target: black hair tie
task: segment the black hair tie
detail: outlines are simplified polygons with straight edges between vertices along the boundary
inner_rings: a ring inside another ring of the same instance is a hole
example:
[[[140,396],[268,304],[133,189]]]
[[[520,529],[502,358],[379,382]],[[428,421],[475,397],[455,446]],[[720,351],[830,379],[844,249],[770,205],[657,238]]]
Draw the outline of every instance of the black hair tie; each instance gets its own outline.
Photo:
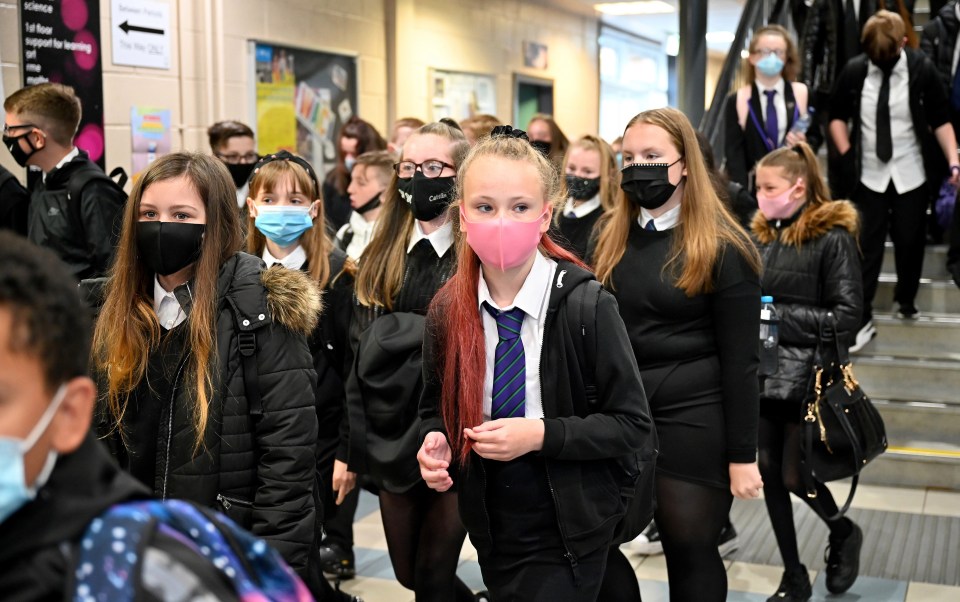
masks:
[[[303,168],[311,179],[315,189],[315,195],[319,196],[321,191],[317,177],[312,166],[305,159],[286,150],[280,150],[280,151],[263,156],[258,162],[248,178],[248,183],[251,181],[263,166],[274,161],[283,160],[295,163]]]
[[[495,127],[494,127],[490,134],[490,138],[505,137],[520,139],[529,142],[529,139],[525,131],[514,128],[510,125],[500,125]]]

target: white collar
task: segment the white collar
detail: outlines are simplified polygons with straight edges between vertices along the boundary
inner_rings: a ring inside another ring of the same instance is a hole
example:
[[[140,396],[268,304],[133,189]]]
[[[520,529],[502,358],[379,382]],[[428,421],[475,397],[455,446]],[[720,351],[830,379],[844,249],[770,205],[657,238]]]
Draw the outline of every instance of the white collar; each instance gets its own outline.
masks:
[[[669,210],[659,217],[654,218],[646,209],[642,208],[638,220],[641,227],[645,227],[652,218],[657,231],[663,231],[673,228],[679,224],[681,205],[679,205]]]
[[[79,155],[79,150],[77,147],[73,147],[71,151],[66,154],[56,165],[53,170],[56,170],[61,168]],[[44,182],[47,176],[47,172],[42,172],[42,178]]]
[[[418,242],[423,239],[427,239],[431,244],[439,257],[443,257],[453,243],[452,222],[448,220],[439,228],[430,234],[425,234],[419,221],[415,219],[414,228],[407,249],[407,253],[410,253]]]
[[[538,251],[530,271],[516,296],[512,305],[502,308],[493,301],[481,269],[478,281],[478,305],[482,308],[482,304],[485,302],[495,309],[499,309],[504,311],[517,307],[523,310],[527,317],[536,320],[540,319],[541,313],[549,291],[555,262],[546,258]]]
[[[262,258],[268,268],[278,263],[289,269],[298,270],[306,263],[307,257],[302,245],[298,245],[292,252],[282,259],[275,258],[269,251],[265,244]]]
[[[159,282],[158,278],[155,275],[154,284],[154,307],[155,311],[158,311],[162,301],[166,298],[170,298],[176,301],[175,293],[171,291],[169,292],[164,289]]]
[[[783,97],[785,85],[782,76],[775,85],[771,87],[766,87],[760,81],[755,81],[759,92],[761,94],[768,90],[776,90],[777,94]]]
[[[580,218],[584,217],[600,207],[601,203],[598,195],[595,195],[594,197],[586,201],[575,207],[574,204],[574,199],[568,198],[563,210],[563,215],[566,217]]]
[[[367,221],[360,213],[353,211],[350,216],[349,223],[354,232],[371,230],[376,224],[378,219]]]

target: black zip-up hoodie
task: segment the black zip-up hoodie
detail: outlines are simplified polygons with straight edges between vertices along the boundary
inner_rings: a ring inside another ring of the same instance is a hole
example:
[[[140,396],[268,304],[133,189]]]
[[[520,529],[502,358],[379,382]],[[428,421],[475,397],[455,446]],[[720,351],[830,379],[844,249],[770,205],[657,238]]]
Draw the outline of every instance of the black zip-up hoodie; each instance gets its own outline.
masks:
[[[596,404],[588,404],[574,338],[583,335],[571,331],[567,314],[567,297],[594,277],[588,271],[561,260],[558,264],[552,283],[544,329],[540,366],[545,433],[540,455],[544,460],[566,555],[575,569],[578,558],[611,544],[631,498],[644,460],[639,452],[655,434],[637,364],[614,297],[604,290],[600,293],[596,317],[597,363],[594,376],[598,389]],[[468,462],[451,472],[458,488],[460,516],[476,549],[489,552],[493,542],[485,504],[485,475],[480,457],[472,455]],[[435,322],[428,314],[423,358],[424,390],[420,403],[421,441],[430,431],[445,431],[439,412],[441,393],[442,325]]]

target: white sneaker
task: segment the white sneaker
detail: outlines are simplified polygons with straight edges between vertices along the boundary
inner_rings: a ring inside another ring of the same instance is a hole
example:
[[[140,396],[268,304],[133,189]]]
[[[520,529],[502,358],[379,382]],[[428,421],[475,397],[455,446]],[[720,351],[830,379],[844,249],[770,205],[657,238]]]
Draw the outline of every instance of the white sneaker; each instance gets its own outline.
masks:
[[[659,532],[654,522],[652,521],[639,536],[627,544],[629,549],[634,552],[644,555],[656,555],[664,553]]]
[[[871,319],[857,333],[854,344],[848,349],[851,354],[859,351],[871,340],[878,334],[875,326]]]

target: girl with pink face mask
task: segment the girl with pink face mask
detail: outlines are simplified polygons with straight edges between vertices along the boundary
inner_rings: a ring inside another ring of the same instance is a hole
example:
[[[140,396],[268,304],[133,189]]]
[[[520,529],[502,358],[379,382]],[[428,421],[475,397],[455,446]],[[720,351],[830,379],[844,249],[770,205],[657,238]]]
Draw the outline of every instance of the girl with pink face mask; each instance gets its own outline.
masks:
[[[626,332],[612,296],[601,289],[584,265],[547,235],[553,209],[563,198],[558,171],[527,141],[524,134],[505,125],[473,149],[459,170],[454,215],[459,217],[458,270],[432,301],[427,317],[423,357],[424,391],[420,404],[422,446],[417,456],[425,483],[434,490],[458,489],[460,517],[477,551],[484,581],[493,600],[596,600],[611,547],[644,464],[641,448],[655,448],[648,405]],[[598,348],[593,350],[595,392],[585,385],[584,347],[592,341]]]
[[[815,499],[805,495],[800,463],[801,405],[811,397],[811,375],[821,327],[827,320],[835,320],[841,344],[850,345],[858,327],[863,306],[860,260],[856,239],[859,219],[855,207],[847,201],[831,201],[811,147],[803,143],[767,154],[758,164],[756,181],[759,210],[752,223],[752,233],[763,258],[762,295],[772,295],[780,316],[778,373],[761,380],[758,447],[759,468],[763,479],[766,504],[785,567],[780,587],[771,600],[809,600],[812,590],[807,569],[800,563],[792,514],[790,492],[808,504],[830,529],[826,577],[827,588],[834,593],[846,591],[857,577],[862,531],[847,518],[826,521],[838,511],[830,491],[819,482]]]

